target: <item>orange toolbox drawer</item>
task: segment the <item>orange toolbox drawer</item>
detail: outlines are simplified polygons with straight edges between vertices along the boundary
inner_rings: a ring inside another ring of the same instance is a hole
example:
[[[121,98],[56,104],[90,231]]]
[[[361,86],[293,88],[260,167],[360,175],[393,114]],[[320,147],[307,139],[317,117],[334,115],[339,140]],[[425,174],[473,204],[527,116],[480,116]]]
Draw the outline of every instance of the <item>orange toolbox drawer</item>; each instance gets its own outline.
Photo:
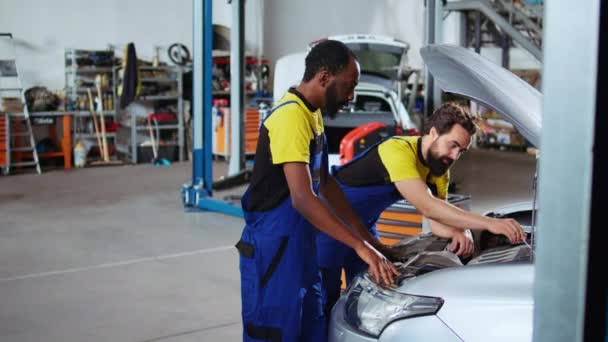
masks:
[[[222,114],[222,118],[213,131],[213,154],[228,157],[230,153],[230,121],[231,115],[228,107],[219,108]],[[245,122],[244,135],[243,139],[245,144],[244,149],[244,153],[247,155],[253,155],[256,151],[259,132],[259,127],[260,121],[259,114],[259,110],[255,109],[245,109]]]
[[[8,119],[8,115],[0,113],[0,167],[6,167],[8,163],[8,150],[9,140],[8,123],[7,125]]]
[[[415,235],[423,232],[423,220],[422,216],[415,207],[405,200],[401,200],[386,209],[381,215],[376,225],[381,241],[386,244],[393,244],[406,237]],[[464,210],[470,210],[470,202],[471,200],[469,195],[456,194],[448,195],[448,202]],[[424,229],[426,232],[429,229]]]

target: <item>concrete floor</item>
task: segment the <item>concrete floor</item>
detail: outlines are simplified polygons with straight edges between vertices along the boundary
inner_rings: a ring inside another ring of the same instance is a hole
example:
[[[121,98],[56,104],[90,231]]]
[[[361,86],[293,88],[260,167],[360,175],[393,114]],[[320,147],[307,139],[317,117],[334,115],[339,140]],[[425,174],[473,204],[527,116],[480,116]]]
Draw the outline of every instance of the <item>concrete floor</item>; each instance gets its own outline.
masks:
[[[171,342],[202,341],[239,341],[241,335],[238,260],[234,247],[243,226],[241,219],[214,213],[185,213],[178,194],[180,186],[190,178],[191,166],[187,163],[177,163],[167,169],[145,165],[81,169],[68,172],[56,171],[43,174],[0,177],[0,341],[13,342],[127,341],[132,342],[154,341]],[[481,212],[501,204],[530,198],[535,158],[525,154],[473,150],[455,165],[453,175],[459,184],[459,192],[473,195],[472,210]],[[217,163],[216,173],[221,174],[224,166]]]

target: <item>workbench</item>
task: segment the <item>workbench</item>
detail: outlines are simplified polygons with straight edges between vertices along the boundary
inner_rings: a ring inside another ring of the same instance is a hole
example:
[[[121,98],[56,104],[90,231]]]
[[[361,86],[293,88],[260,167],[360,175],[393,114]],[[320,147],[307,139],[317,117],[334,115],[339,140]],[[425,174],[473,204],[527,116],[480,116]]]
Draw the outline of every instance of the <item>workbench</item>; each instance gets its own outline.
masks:
[[[58,157],[62,157],[64,161],[64,169],[71,169],[72,165],[71,150],[72,152],[71,120],[71,116],[76,114],[78,112],[64,112],[34,112],[29,114],[32,121],[32,126],[36,125],[34,119],[37,118],[54,117],[61,118],[62,128],[62,136],[59,145],[61,151],[53,152],[38,153],[39,159]],[[53,141],[57,142],[57,124],[55,123],[53,131],[51,130],[50,136]]]
[[[62,130],[61,139],[57,139],[57,131],[58,126],[56,121],[53,126],[54,129],[50,132],[51,139],[56,142],[61,151],[40,153],[38,155],[40,159],[60,157],[64,159],[64,169],[72,169],[72,153],[73,141],[72,128],[75,127],[75,120],[80,117],[87,118],[91,116],[90,111],[50,111],[48,112],[31,112],[30,116],[33,126],[43,125],[36,123],[36,119],[45,118],[56,118],[61,120],[61,124]],[[110,115],[112,114],[104,112],[104,115]],[[115,133],[106,133],[107,136]]]

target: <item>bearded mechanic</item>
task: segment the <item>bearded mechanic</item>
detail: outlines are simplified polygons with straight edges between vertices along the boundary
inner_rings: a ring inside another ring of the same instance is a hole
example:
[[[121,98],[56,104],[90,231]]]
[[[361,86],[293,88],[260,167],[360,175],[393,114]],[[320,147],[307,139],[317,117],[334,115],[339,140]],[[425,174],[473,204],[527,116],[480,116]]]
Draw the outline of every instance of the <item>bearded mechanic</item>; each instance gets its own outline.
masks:
[[[458,254],[468,255],[473,251],[471,242],[463,232],[468,228],[475,230],[486,229],[493,233],[505,235],[513,243],[525,240],[525,234],[519,224],[513,219],[495,219],[462,210],[447,202],[450,166],[471,146],[472,137],[476,132],[476,126],[472,117],[464,107],[451,103],[443,105],[434,112],[426,123],[423,136],[396,136],[385,140],[368,149],[343,166],[334,168],[333,174],[351,206],[370,235],[378,238],[375,224],[382,212],[397,201],[404,198],[416,208],[429,222],[432,232],[438,236],[453,239],[450,249]],[[348,247],[323,233],[317,235],[317,252],[322,273],[327,313],[340,296],[341,278],[341,269],[345,270],[347,282],[365,268],[360,260]],[[350,208],[347,203],[331,199],[327,199],[333,207],[346,211]],[[390,256],[390,247],[383,245],[377,240],[371,244]]]
[[[352,209],[344,213],[329,207],[319,194],[332,203],[346,200],[339,187],[329,185],[336,184],[328,169],[326,140],[324,134],[322,116],[334,116],[341,107],[352,99],[359,77],[359,66],[355,56],[343,43],[330,40],[315,45],[305,59],[305,72],[301,83],[288,91],[261,125],[251,181],[242,201],[246,225],[236,246],[240,254],[243,341],[325,341],[328,337],[323,309],[321,276],[316,257],[315,242],[315,227],[349,247],[369,266],[370,272],[377,281],[389,285],[398,273],[394,266],[368,242],[372,240],[366,229],[360,233],[352,228],[355,218]],[[336,214],[347,219],[341,220]]]

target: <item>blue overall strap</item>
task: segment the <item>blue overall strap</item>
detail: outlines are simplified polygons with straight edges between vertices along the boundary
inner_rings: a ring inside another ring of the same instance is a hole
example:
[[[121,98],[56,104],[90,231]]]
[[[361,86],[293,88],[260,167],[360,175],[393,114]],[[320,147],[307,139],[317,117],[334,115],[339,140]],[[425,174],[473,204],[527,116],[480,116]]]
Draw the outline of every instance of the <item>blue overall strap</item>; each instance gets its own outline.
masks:
[[[260,128],[269,117],[277,110],[285,105],[294,103],[300,106],[298,102],[294,100],[290,100],[282,103],[277,106],[271,110],[271,111],[262,122],[260,126]],[[326,139],[324,133],[323,134],[323,143],[325,147],[327,146]],[[317,135],[311,123],[311,130],[313,134],[313,137]],[[324,149],[324,154],[326,154],[328,149]],[[328,161],[326,161],[326,165],[328,165]]]
[[[329,164],[328,159],[328,154],[327,143],[326,138],[324,133],[322,133],[322,138],[323,149],[321,158],[321,162],[319,166],[322,169],[327,169]],[[286,105],[294,103],[300,106],[298,102],[294,100],[290,100],[282,103],[275,107],[271,111],[262,122],[260,129],[266,120],[276,111],[280,108]],[[326,184],[327,178],[326,172],[320,172],[321,176],[320,181]],[[314,165],[315,151],[311,151],[311,159],[309,163],[312,169]],[[318,136],[314,129],[311,123],[310,127],[314,138],[316,136]]]
[[[332,166],[331,170],[331,174],[334,175],[338,171],[343,168],[344,168],[358,160],[362,158],[371,151],[371,150],[389,139],[393,138],[392,136],[390,137],[386,137],[375,143],[362,152],[357,155],[352,159],[345,164],[343,165],[336,165]]]
[[[435,197],[438,193],[437,186],[430,181],[431,177],[430,171],[427,175],[425,182]],[[408,144],[408,145],[413,151],[417,157],[418,159],[418,151],[414,149],[410,142],[402,138],[404,138],[405,137],[397,136],[393,136],[395,137],[390,137],[392,138],[403,141]]]
[[[293,103],[297,104],[297,101],[293,100],[289,100],[291,101],[286,101],[280,104],[273,108],[263,120],[259,126],[258,132],[261,134],[263,126],[265,122],[275,111],[284,106]],[[249,192],[250,188],[248,187],[241,199],[241,206],[246,209],[248,206],[247,204],[249,200]],[[249,219],[254,220],[255,215],[248,211],[249,210],[244,210],[245,221],[247,222]]]
[[[328,174],[329,173],[328,148],[327,139],[325,133],[323,133],[323,150],[322,163],[321,168],[322,166],[321,181],[323,185],[327,184]]]
[[[293,100],[291,100],[282,103],[272,109],[270,113],[264,118],[260,126],[261,127],[264,123],[275,111],[284,106],[288,104],[295,103],[297,104],[297,101]]]
[[[408,140],[404,139],[407,137],[401,136],[390,136],[392,137],[388,137],[388,139],[394,139],[404,141],[406,143],[413,149],[413,147]],[[413,151],[416,152],[417,154],[417,151]]]
[[[413,151],[413,152],[416,156],[418,159],[418,151],[416,150],[414,150],[414,148],[409,141],[408,141],[401,136],[394,136],[390,138],[392,138],[398,140],[400,140],[408,144],[408,145]],[[431,175],[429,172],[425,181],[429,187],[432,191],[435,196],[436,196],[437,192],[436,185],[434,190],[434,192],[431,186],[432,185],[430,182]]]

